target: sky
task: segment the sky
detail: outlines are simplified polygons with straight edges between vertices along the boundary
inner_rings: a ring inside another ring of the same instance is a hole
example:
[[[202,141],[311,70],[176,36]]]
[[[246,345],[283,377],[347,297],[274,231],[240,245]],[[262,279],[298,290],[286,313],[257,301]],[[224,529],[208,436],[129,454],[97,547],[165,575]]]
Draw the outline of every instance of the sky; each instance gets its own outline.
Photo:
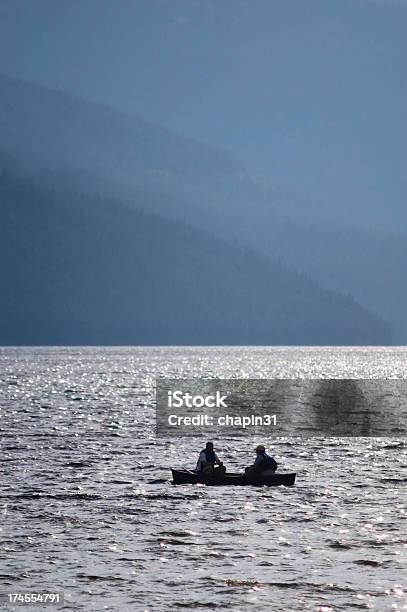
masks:
[[[395,217],[405,206],[407,191],[406,159],[407,125],[405,109],[407,105],[407,0],[69,0],[0,0],[0,70],[8,74],[66,90],[142,116],[185,135],[226,148],[244,162],[253,174],[266,175],[293,186],[327,205],[348,210],[362,200],[375,213]]]

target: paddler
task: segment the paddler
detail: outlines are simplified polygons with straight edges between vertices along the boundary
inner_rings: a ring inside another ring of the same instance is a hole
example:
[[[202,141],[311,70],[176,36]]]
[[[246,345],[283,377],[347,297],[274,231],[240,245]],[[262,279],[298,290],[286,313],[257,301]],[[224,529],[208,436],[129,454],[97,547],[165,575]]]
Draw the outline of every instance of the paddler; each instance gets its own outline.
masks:
[[[256,456],[255,461],[253,465],[245,468],[245,473],[252,475],[259,475],[266,476],[273,475],[277,469],[278,465],[274,458],[266,453],[265,445],[260,444],[255,448]]]
[[[204,449],[200,452],[196,468],[196,473],[209,474],[221,474],[225,473],[226,469],[223,464],[219,459],[214,449],[213,442],[208,441]]]

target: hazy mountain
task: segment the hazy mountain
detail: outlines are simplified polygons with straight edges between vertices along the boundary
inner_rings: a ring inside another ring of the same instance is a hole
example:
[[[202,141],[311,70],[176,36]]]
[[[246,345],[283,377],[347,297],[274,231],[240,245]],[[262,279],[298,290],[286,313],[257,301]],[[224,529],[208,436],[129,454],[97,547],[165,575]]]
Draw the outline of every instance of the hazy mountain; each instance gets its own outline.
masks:
[[[2,290],[0,300],[0,344],[384,344],[392,341],[388,327],[352,300],[324,290],[279,263],[273,263],[251,251],[226,244],[184,224],[134,210],[113,201],[47,186],[43,179],[25,178],[20,170],[10,171],[10,159],[6,157],[7,170],[2,170],[0,177],[0,269]],[[148,207],[145,194],[139,193],[135,205]]]
[[[38,160],[53,165],[74,163],[78,167],[91,170],[113,179],[119,179],[132,184],[138,179],[146,180],[150,174],[156,181],[161,175],[166,176],[221,177],[228,175],[234,176],[245,173],[244,165],[222,150],[175,135],[171,131],[146,122],[136,116],[127,116],[104,105],[91,103],[69,94],[0,75],[0,123],[3,148],[23,154],[31,162],[30,154],[34,153]]]
[[[170,0],[140,0],[118,4],[116,0],[88,0],[74,3],[45,0],[30,2],[1,2],[0,39],[0,71],[72,92],[142,116],[200,140],[222,146],[244,161],[252,172],[270,174],[318,200],[330,216],[340,210],[363,225],[368,217],[376,228],[397,229],[400,221],[407,224],[406,192],[407,91],[405,75],[407,48],[407,5],[405,0],[283,0]]]
[[[394,339],[397,344],[407,341],[407,322],[406,318],[407,286],[401,279],[407,277],[406,229],[401,227],[399,233],[390,233],[370,228],[367,218],[365,228],[353,227],[353,218],[339,209],[335,218],[328,216],[324,205],[302,195],[300,191],[269,179],[251,177],[242,164],[223,151],[179,136],[163,128],[148,124],[138,117],[127,115],[67,94],[2,76],[0,80],[0,125],[3,147],[16,156],[32,172],[41,172],[45,181],[60,188],[74,188],[86,193],[119,199],[131,206],[137,199],[137,206],[172,219],[180,219],[200,227],[221,238],[245,243],[268,257],[279,259],[303,273],[314,277],[319,284],[340,293],[350,293],[365,307],[390,321],[395,331]],[[140,191],[146,197],[138,204]]]

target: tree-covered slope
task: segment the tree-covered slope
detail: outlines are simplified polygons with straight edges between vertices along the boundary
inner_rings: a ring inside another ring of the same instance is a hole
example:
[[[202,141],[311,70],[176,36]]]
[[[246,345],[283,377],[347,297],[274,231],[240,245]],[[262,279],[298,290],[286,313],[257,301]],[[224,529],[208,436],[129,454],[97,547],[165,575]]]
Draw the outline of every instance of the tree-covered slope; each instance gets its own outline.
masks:
[[[368,216],[363,229],[354,225],[354,219],[340,210],[332,211],[329,202],[316,204],[291,187],[279,186],[273,181],[252,178],[241,163],[223,151],[185,138],[140,119],[65,93],[0,75],[0,129],[2,136],[2,147],[18,158],[32,172],[41,172],[43,181],[60,189],[79,189],[85,193],[118,199],[131,207],[142,208],[174,220],[182,220],[201,228],[220,239],[237,240],[269,258],[277,258],[288,266],[314,278],[319,285],[341,294],[350,294],[364,307],[391,323],[396,344],[407,341],[407,321],[405,315],[407,295],[407,286],[404,280],[407,272],[406,228],[401,226],[399,232],[389,234],[381,228],[370,227]]]
[[[352,300],[324,290],[279,263],[272,262],[248,250],[222,242],[184,224],[134,210],[113,201],[67,191],[62,192],[7,168],[0,175],[0,270],[1,274],[0,321],[0,344],[385,344],[391,340],[387,326]],[[148,208],[145,194],[140,194],[134,205]]]

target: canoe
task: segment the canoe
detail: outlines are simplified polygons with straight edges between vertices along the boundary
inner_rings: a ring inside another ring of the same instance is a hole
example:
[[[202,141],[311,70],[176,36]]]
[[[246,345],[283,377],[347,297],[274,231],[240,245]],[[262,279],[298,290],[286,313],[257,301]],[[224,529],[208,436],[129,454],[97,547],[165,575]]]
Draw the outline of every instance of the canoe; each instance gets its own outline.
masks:
[[[211,486],[278,486],[282,485],[287,486],[293,486],[295,481],[296,473],[278,473],[268,476],[247,476],[242,474],[228,473],[221,475],[203,475],[184,469],[171,469],[173,478],[173,484],[177,485],[186,484],[203,484]]]

